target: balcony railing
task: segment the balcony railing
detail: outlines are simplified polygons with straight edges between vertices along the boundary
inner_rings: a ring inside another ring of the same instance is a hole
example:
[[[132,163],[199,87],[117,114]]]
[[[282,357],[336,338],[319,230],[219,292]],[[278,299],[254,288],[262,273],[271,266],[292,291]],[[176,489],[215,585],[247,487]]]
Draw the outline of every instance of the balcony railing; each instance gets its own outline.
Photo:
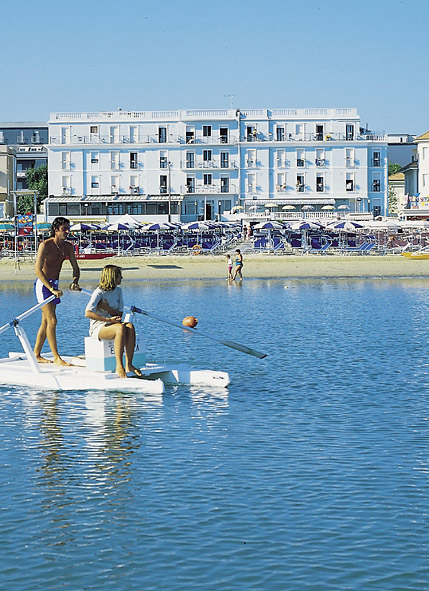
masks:
[[[234,134],[230,134],[228,138],[225,136],[195,136],[187,138],[177,134],[169,134],[168,136],[160,138],[158,134],[142,134],[138,136],[120,135],[116,138],[109,135],[80,135],[76,134],[69,138],[62,138],[58,136],[50,136],[49,141],[50,145],[65,144],[109,144],[113,145],[124,144],[148,144],[155,143],[162,144],[215,145],[238,144],[238,136]],[[246,135],[241,136],[241,142],[273,142],[277,144],[290,142],[353,141],[367,141],[382,142],[386,141],[386,137],[382,134],[364,134],[351,137],[344,133],[327,133],[321,138],[320,134],[311,133],[287,134],[283,140],[275,138],[272,133],[258,132],[254,134]],[[26,141],[22,143],[30,143]]]
[[[169,134],[167,137],[161,137],[157,134],[150,135],[142,134],[138,136],[120,135],[116,137],[108,135],[80,135],[76,134],[69,138],[63,138],[56,136],[51,136],[48,142],[52,145],[65,144],[109,144],[113,145],[124,144],[146,144],[157,143],[162,144],[171,143],[175,144],[200,145],[224,145],[237,143],[237,136],[231,133],[229,137],[223,136],[212,136],[192,137],[186,138],[180,135]],[[24,144],[30,142],[20,142]]]

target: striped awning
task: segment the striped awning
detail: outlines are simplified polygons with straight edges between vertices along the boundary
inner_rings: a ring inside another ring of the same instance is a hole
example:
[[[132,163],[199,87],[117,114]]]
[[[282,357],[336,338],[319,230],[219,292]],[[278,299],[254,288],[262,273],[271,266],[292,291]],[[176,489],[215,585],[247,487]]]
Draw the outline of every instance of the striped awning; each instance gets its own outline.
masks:
[[[258,205],[264,206],[270,204],[281,206],[286,205],[335,205],[335,199],[331,198],[315,198],[307,197],[309,198],[295,199],[246,199],[244,202],[245,206]]]
[[[80,203],[87,204],[95,202],[117,203],[118,202],[148,202],[171,201],[183,201],[184,197],[183,195],[174,194],[168,195],[163,194],[161,195],[119,194],[121,195],[98,195],[76,196],[68,196],[64,195],[58,196],[50,196],[45,199],[44,202],[51,203]]]

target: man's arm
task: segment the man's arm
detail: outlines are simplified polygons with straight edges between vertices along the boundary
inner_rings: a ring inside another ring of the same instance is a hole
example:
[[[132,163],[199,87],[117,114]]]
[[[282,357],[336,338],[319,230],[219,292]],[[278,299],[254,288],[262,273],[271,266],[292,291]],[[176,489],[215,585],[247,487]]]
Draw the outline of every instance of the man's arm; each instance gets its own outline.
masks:
[[[70,285],[70,289],[80,291],[81,289],[79,286],[80,271],[75,255],[73,245],[69,242],[67,242],[68,255],[73,271],[73,280]]]

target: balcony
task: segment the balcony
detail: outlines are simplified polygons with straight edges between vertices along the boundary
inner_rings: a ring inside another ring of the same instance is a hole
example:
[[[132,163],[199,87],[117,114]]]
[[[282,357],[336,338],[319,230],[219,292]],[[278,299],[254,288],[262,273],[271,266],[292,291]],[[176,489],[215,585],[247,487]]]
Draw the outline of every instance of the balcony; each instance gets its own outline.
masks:
[[[326,165],[326,161],[323,157],[323,159],[316,159],[315,164],[316,162],[316,166],[320,167],[324,167]]]
[[[304,167],[305,165],[305,160],[303,159],[297,159],[296,163],[297,167]]]

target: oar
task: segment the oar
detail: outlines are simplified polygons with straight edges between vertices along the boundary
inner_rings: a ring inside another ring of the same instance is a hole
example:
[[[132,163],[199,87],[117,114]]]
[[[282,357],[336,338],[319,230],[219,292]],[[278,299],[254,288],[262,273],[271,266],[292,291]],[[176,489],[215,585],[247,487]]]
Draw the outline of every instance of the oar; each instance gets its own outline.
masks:
[[[46,304],[50,302],[57,297],[53,295],[48,298],[40,303],[35,305],[12,320],[8,323],[0,327],[0,334],[4,332],[9,328],[15,326],[20,323],[20,321],[24,319],[32,314]]]
[[[241,344],[227,340],[223,340],[190,327],[185,326],[176,322],[171,321],[134,306],[124,306],[124,308],[134,313],[138,313],[159,321],[192,333],[215,341],[225,346],[255,357],[262,359],[268,355]],[[90,296],[92,293],[84,289],[80,292]]]

